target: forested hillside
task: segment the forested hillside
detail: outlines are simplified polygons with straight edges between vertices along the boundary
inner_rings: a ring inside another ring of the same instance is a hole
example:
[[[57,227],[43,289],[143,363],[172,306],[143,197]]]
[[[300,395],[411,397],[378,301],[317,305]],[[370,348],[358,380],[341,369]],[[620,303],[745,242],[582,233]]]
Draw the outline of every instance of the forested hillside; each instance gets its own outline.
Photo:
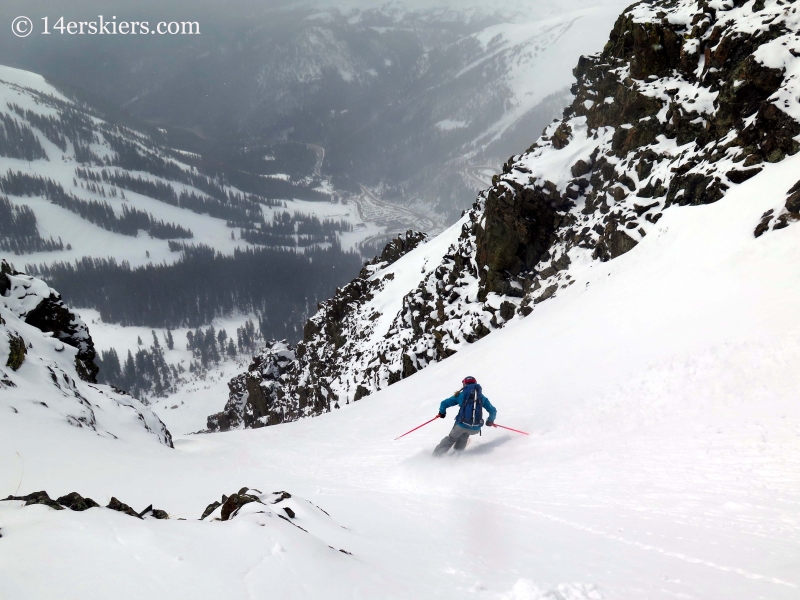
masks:
[[[274,152],[269,158],[285,167],[294,159],[305,165],[291,176],[257,178],[237,189],[228,182],[228,173],[198,154],[171,148],[160,130],[131,120],[116,120],[84,102],[70,96],[33,74],[0,66],[0,250],[14,257],[15,263],[57,285],[72,306],[98,309],[107,322],[155,327],[196,327],[233,312],[252,313],[268,336],[297,339],[310,308],[357,272],[362,259],[353,251],[363,239],[379,231],[365,227],[354,210],[330,203],[330,195],[320,191],[326,184],[300,154]],[[339,242],[341,237],[348,236],[346,251]]]

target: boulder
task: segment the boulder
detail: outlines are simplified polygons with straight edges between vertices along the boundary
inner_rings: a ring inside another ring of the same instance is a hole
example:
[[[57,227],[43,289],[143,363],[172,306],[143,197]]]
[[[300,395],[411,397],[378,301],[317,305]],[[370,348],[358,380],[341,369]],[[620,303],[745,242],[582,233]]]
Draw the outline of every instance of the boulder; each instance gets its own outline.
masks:
[[[85,498],[76,492],[73,492],[60,497],[56,500],[59,504],[74,511],[83,511],[92,508],[100,507],[98,506],[100,505],[90,498]]]
[[[139,514],[132,508],[128,505],[121,502],[116,497],[112,497],[109,503],[106,507],[112,510],[118,511],[133,517],[141,518]]]

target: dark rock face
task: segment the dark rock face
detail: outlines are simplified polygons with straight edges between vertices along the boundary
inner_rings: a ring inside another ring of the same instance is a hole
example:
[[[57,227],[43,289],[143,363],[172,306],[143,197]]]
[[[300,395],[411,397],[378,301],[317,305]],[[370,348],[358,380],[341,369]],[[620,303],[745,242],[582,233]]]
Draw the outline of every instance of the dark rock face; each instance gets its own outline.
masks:
[[[253,428],[280,423],[285,417],[283,402],[285,395],[284,388],[290,381],[295,365],[295,349],[286,342],[270,342],[263,351],[255,356],[247,372],[232,379],[228,384],[230,393],[228,402],[223,412],[208,416],[207,424],[209,431],[225,431],[242,427]]]
[[[799,151],[800,124],[790,113],[800,91],[791,70],[763,62],[778,53],[787,60],[797,59],[787,3],[710,3],[705,0],[655,0],[634,4],[619,17],[601,54],[581,58],[575,69],[574,101],[525,153],[512,157],[460,222],[460,229],[447,232],[448,248],[436,256],[405,263],[422,272],[416,281],[400,291],[392,284],[411,275],[387,267],[419,242],[411,237],[391,245],[356,280],[339,290],[308,322],[294,358],[280,366],[279,375],[269,376],[275,360],[270,350],[255,359],[248,372],[231,381],[231,395],[225,412],[209,418],[209,428],[258,427],[319,414],[359,400],[459,351],[514,318],[523,317],[576,282],[570,265],[613,260],[633,250],[650,232],[658,231],[664,211],[717,202],[732,188],[758,176],[765,162],[777,162]],[[786,205],[753,224],[757,236],[800,220],[800,183],[787,193]],[[402,303],[392,304],[390,295],[402,296]],[[396,314],[382,314],[388,304]]]
[[[6,366],[16,371],[20,368],[24,361],[27,353],[27,349],[25,341],[20,335],[9,334],[9,356],[7,360]]]
[[[222,504],[221,513],[221,521],[227,521],[243,506],[252,502],[257,502],[261,503],[260,499],[256,496],[243,493],[236,493],[228,497],[226,501]]]
[[[16,273],[11,264],[4,260],[0,261],[0,296],[5,296],[10,289],[11,285],[10,280],[3,275],[12,275]]]
[[[751,168],[753,169],[738,170],[734,169],[726,173],[727,178],[734,183],[739,184],[744,182],[756,175],[760,173],[764,169],[760,168]]]
[[[554,241],[554,235],[566,213],[574,204],[569,198],[558,193],[554,185],[549,183],[539,187],[527,187],[511,181],[509,185],[493,187],[488,193],[484,212],[486,226],[477,228],[476,236],[478,265],[489,268],[481,270],[484,298],[487,293],[494,292],[505,295],[510,292],[509,277],[531,272],[541,261]]]
[[[63,342],[78,349],[75,364],[79,377],[85,381],[95,383],[99,369],[94,362],[96,355],[93,343],[86,327],[64,304],[59,295],[53,293],[49,298],[42,300],[39,305],[27,314],[25,321],[44,332],[53,332],[56,337]]]

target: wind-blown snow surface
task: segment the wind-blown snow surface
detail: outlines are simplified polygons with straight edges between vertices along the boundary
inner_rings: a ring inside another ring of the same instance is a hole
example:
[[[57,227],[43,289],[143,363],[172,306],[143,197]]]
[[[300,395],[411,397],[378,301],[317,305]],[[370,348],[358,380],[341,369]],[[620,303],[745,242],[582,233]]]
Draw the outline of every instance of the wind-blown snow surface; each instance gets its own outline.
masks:
[[[470,596],[510,600],[676,598],[793,600],[800,592],[800,409],[795,396],[800,382],[800,320],[796,308],[800,299],[800,228],[792,226],[754,239],[751,223],[781,200],[800,170],[800,156],[772,165],[713,204],[665,212],[657,228],[633,250],[609,263],[593,262],[574,274],[577,282],[529,315],[348,409],[275,427],[177,439],[175,451],[160,445],[105,439],[49,421],[22,420],[8,413],[0,420],[0,494],[47,489],[53,497],[74,490],[104,503],[112,494],[140,509],[150,503],[188,521],[142,521],[100,508],[78,513],[0,502],[0,596],[15,598],[252,598],[461,598]],[[532,432],[529,438],[494,429],[473,440],[463,455],[434,461],[429,452],[451,425],[438,421],[397,442],[392,438],[429,418],[467,373],[476,376],[498,409],[498,423]],[[310,511],[294,520],[309,533],[255,512],[228,522],[196,522],[207,503],[246,485],[268,492],[284,489],[330,513],[331,522]]]

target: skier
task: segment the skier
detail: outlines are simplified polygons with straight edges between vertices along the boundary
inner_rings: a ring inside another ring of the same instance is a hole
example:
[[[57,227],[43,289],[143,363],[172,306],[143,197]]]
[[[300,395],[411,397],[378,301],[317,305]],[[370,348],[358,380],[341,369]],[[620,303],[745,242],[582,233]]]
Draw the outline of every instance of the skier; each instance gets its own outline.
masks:
[[[457,452],[465,449],[470,436],[480,432],[483,424],[483,407],[488,411],[489,416],[485,424],[490,427],[494,426],[497,410],[482,393],[481,387],[477,382],[475,378],[470,376],[465,378],[462,382],[462,388],[451,397],[441,402],[438,417],[445,418],[448,407],[459,405],[460,409],[456,417],[454,427],[450,432],[438,445],[433,452],[434,456],[442,456],[454,445]]]

